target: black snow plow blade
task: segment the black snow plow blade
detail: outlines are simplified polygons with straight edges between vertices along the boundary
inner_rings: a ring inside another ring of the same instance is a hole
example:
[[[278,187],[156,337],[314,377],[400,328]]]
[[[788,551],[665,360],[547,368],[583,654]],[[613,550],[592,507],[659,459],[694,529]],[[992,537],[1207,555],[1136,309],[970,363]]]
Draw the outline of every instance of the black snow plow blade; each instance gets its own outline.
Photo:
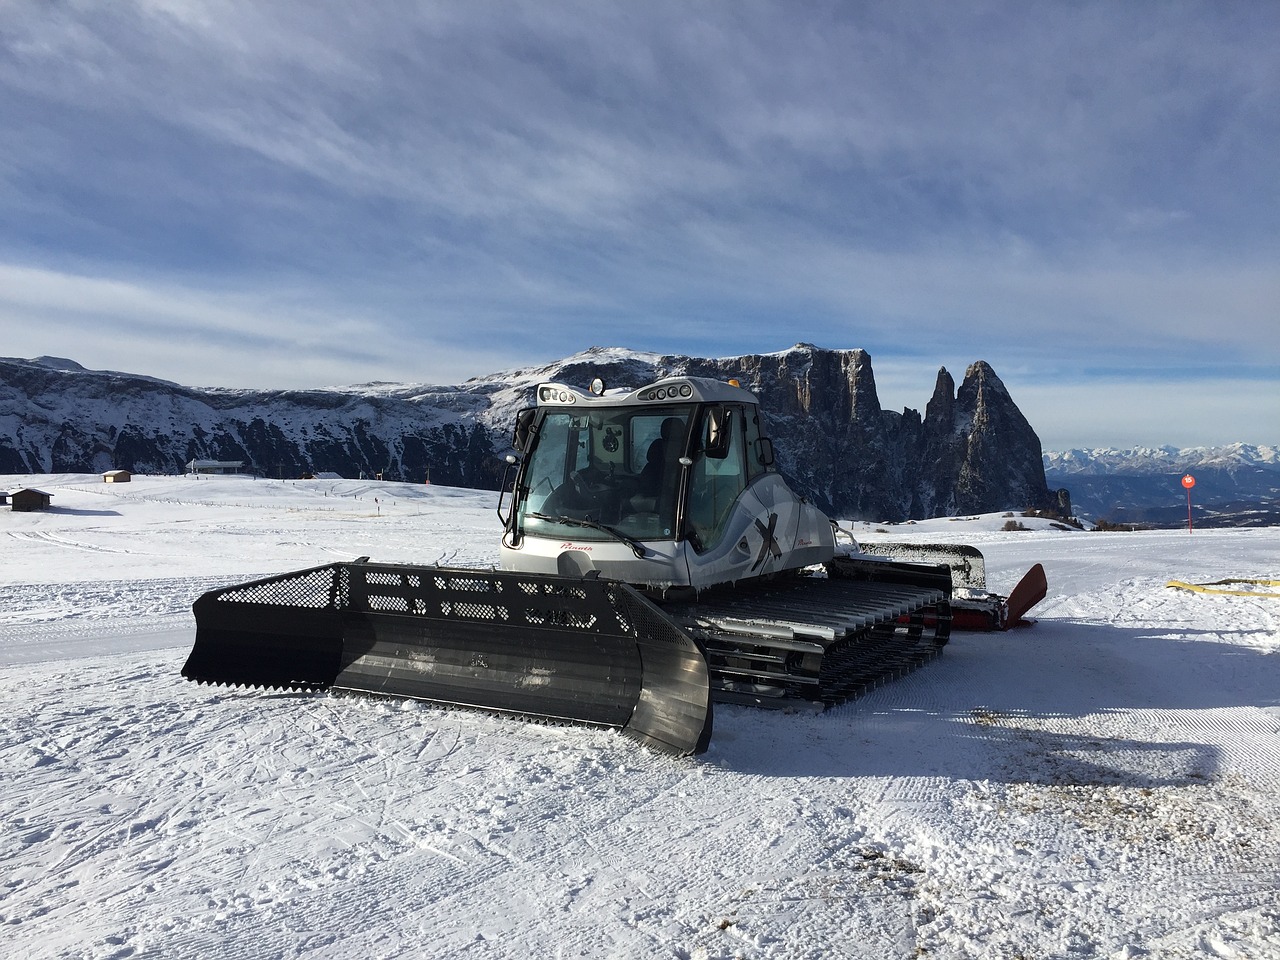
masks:
[[[355,562],[330,564],[212,591],[194,602],[197,635],[182,676],[203,683],[297,689],[345,689],[542,718],[611,726],[663,751],[683,755],[704,752],[711,736],[712,716],[707,660],[697,643],[631,587],[615,581],[481,570]]]

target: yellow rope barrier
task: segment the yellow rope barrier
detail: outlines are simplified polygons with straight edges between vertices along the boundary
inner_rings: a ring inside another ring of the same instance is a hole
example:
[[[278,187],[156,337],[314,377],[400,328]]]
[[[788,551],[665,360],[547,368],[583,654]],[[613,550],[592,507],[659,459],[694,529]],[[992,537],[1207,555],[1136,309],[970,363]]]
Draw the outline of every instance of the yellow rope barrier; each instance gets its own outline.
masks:
[[[1280,592],[1272,592],[1265,590],[1253,590],[1219,589],[1219,587],[1235,584],[1244,584],[1269,588],[1280,588],[1280,580],[1274,580],[1239,578],[1229,578],[1204,584],[1195,584],[1174,580],[1167,582],[1167,587],[1201,593],[1225,595],[1280,599]]]

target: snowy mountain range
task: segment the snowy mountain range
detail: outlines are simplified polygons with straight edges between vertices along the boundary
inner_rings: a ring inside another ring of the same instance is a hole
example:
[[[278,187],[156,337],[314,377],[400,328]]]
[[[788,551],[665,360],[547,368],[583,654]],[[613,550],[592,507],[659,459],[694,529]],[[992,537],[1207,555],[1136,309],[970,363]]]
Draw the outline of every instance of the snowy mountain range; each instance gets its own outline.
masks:
[[[1170,526],[1186,522],[1185,473],[1196,475],[1193,504],[1201,524],[1250,525],[1280,524],[1280,447],[1239,444],[1210,448],[1078,449],[1047,453],[990,365],[980,361],[970,365],[960,386],[942,369],[924,413],[881,409],[869,355],[860,350],[826,350],[802,343],[779,353],[710,359],[597,347],[552,363],[511,369],[455,385],[372,383],[312,390],[273,391],[189,387],[140,374],[89,370],[67,358],[0,359],[0,474],[97,472],[120,467],[146,473],[177,473],[193,458],[242,460],[247,471],[272,478],[323,472],[495,489],[500,482],[515,412],[531,403],[536,384],[552,380],[581,386],[600,375],[613,387],[635,387],[672,374],[737,379],[760,396],[767,428],[775,440],[780,467],[798,490],[834,516],[891,521],[1034,508],[1123,523]]]
[[[834,517],[890,521],[1018,509],[1058,509],[1059,497],[1046,486],[1040,442],[992,368],[981,360],[970,365],[959,388],[946,369],[940,370],[925,413],[881,409],[869,355],[863,350],[827,350],[801,343],[780,353],[713,359],[651,354],[616,348],[594,348],[553,363],[509,370],[450,386],[376,383],[307,391],[264,391],[188,387],[134,374],[89,370],[61,358],[0,359],[0,474],[102,471],[118,467],[145,473],[177,473],[192,459],[239,460],[258,475],[283,478],[323,472],[483,488],[497,488],[516,410],[531,405],[536,384],[552,380],[583,387],[598,375],[614,388],[635,388],[670,375],[738,379],[761,398],[764,427],[775,442],[779,467],[800,492]]]
[[[1166,446],[1153,448],[1139,447],[1123,449],[1106,448],[1073,449],[1060,452],[1044,452],[1045,470],[1057,476],[1110,474],[1119,475],[1181,473],[1206,469],[1218,469],[1234,471],[1265,470],[1280,471],[1280,447],[1235,443],[1223,446],[1181,448]]]
[[[1080,514],[1119,522],[1167,526],[1186,523],[1187,506],[1182,477],[1193,475],[1192,501],[1197,523],[1240,526],[1274,525],[1280,523],[1280,447],[1237,443],[1218,447],[1096,448],[1044,453],[1043,460],[1048,484],[1069,488],[1075,508]]]

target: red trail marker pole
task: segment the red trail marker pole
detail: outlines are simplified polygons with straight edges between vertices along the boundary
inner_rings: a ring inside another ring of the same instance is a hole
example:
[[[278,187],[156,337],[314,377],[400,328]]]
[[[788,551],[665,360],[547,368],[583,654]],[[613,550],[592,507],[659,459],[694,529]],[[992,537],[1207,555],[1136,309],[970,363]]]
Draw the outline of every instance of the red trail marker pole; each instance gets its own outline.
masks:
[[[1191,490],[1195,485],[1195,478],[1190,473],[1182,477],[1181,482],[1187,493],[1188,521],[1188,529],[1189,535],[1192,531],[1192,513]]]

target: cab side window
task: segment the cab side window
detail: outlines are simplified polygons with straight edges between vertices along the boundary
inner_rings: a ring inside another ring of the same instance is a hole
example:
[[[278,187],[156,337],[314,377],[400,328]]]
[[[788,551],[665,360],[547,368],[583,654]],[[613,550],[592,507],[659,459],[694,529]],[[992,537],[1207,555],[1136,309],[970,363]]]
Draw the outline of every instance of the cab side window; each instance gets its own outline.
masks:
[[[749,478],[747,470],[745,408],[740,405],[727,405],[713,415],[711,409],[705,410],[700,427],[702,443],[692,466],[687,515],[689,526],[697,538],[696,543],[703,550],[713,548],[722,537],[733,507]],[[713,429],[725,430],[728,442],[724,457],[707,456],[708,432]]]
[[[758,407],[747,407],[745,414],[745,431],[748,478],[753,479],[757,476],[772,469],[772,446],[769,440],[762,440],[762,435]]]

